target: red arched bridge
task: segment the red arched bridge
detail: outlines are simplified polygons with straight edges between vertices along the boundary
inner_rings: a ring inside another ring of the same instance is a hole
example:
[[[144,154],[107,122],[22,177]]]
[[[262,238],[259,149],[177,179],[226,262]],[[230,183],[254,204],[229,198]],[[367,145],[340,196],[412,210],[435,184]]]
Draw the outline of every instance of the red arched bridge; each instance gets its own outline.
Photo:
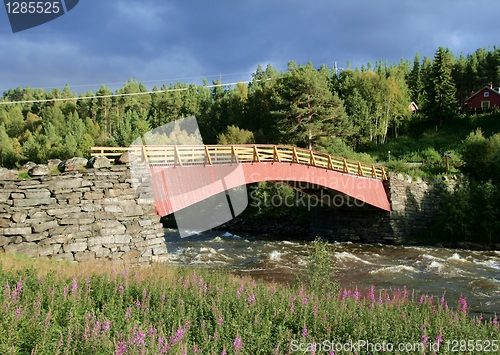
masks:
[[[126,151],[138,157],[139,161],[148,162],[151,173],[156,210],[161,217],[188,207],[227,190],[246,184],[268,181],[309,183],[332,190],[383,210],[390,211],[390,204],[382,181],[387,179],[384,167],[374,165],[332,156],[327,154],[297,147],[274,145],[197,145],[193,146],[183,145],[139,145],[126,148],[106,147],[92,147],[92,156],[117,156]]]

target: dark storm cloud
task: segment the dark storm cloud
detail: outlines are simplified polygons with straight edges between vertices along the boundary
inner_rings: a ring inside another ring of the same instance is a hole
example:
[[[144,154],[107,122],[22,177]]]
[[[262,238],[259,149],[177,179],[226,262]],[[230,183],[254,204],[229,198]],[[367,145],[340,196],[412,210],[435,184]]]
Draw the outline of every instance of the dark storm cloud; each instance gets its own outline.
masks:
[[[317,65],[324,63],[331,67],[335,61],[344,68],[349,60],[356,66],[381,59],[393,63],[403,58],[412,60],[416,52],[431,57],[439,45],[448,47],[456,54],[469,54],[479,48],[497,44],[496,19],[500,9],[500,3],[488,1],[450,0],[433,1],[369,0],[345,1],[317,0],[313,1],[299,0],[113,0],[106,1],[82,0],[74,10],[59,19],[33,29],[14,34],[10,30],[5,12],[0,11],[0,89],[22,86],[43,87],[60,87],[67,83],[76,91],[96,90],[102,82],[113,88],[119,88],[130,78],[145,82],[147,86],[160,85],[165,81],[201,82],[204,76],[210,81],[222,73],[224,82],[248,79],[259,63],[264,66],[269,63],[283,71],[291,59],[302,64],[310,61]]]

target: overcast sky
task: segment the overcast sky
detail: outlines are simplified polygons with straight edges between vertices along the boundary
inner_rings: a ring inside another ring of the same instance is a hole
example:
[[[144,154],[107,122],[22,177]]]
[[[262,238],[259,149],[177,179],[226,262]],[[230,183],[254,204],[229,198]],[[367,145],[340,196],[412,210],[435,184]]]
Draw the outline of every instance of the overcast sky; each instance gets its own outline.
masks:
[[[500,0],[468,0],[80,0],[79,4],[65,15],[43,25],[17,33],[12,33],[5,8],[0,8],[0,92],[15,87],[42,87],[48,90],[68,84],[76,92],[96,91],[102,83],[113,89],[119,88],[130,78],[143,82],[149,88],[177,81],[200,84],[205,77],[210,83],[221,75],[224,83],[249,80],[259,63],[264,67],[269,63],[280,70],[285,70],[289,61],[305,64],[309,61],[318,66],[324,63],[331,68],[336,61],[339,67],[345,68],[349,59],[354,67],[381,59],[390,63],[398,62],[401,58],[413,60],[416,53],[432,57],[439,46],[447,47],[455,54],[469,54],[480,48],[497,45],[500,38]]]

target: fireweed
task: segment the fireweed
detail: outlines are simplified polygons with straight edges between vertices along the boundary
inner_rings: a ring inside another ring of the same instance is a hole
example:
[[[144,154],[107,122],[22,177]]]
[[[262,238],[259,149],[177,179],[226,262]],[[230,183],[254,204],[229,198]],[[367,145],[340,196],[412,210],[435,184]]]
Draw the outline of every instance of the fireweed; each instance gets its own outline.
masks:
[[[391,290],[342,290],[330,283],[331,289],[321,286],[318,279],[324,270],[312,270],[312,283],[300,285],[282,285],[233,276],[226,271],[156,265],[148,268],[101,273],[66,275],[55,269],[46,273],[41,277],[34,267],[18,267],[16,271],[0,267],[0,354],[258,354],[292,354],[292,341],[313,344],[319,344],[326,340],[341,343],[363,339],[373,343],[441,343],[463,339],[500,340],[500,326],[497,317],[472,317],[468,315],[469,305],[464,298],[450,301],[439,295],[417,295],[403,287]],[[448,353],[443,345],[438,354]],[[0,262],[9,256],[0,254]]]

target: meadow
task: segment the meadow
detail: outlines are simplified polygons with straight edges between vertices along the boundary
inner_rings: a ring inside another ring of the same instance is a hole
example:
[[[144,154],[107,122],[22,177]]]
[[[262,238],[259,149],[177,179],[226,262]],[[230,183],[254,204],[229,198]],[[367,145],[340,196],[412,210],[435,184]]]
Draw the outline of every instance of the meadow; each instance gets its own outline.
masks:
[[[469,317],[467,299],[448,300],[442,295],[418,295],[404,287],[391,290],[379,290],[374,287],[364,294],[355,289],[341,289],[336,281],[330,277],[331,260],[326,243],[314,241],[308,267],[295,284],[280,284],[231,275],[227,271],[190,267],[176,267],[166,264],[154,264],[147,267],[101,262],[75,264],[52,260],[32,259],[16,255],[0,254],[0,354],[7,354],[230,354],[422,354],[484,354],[497,352],[500,345],[500,324],[496,318]]]

